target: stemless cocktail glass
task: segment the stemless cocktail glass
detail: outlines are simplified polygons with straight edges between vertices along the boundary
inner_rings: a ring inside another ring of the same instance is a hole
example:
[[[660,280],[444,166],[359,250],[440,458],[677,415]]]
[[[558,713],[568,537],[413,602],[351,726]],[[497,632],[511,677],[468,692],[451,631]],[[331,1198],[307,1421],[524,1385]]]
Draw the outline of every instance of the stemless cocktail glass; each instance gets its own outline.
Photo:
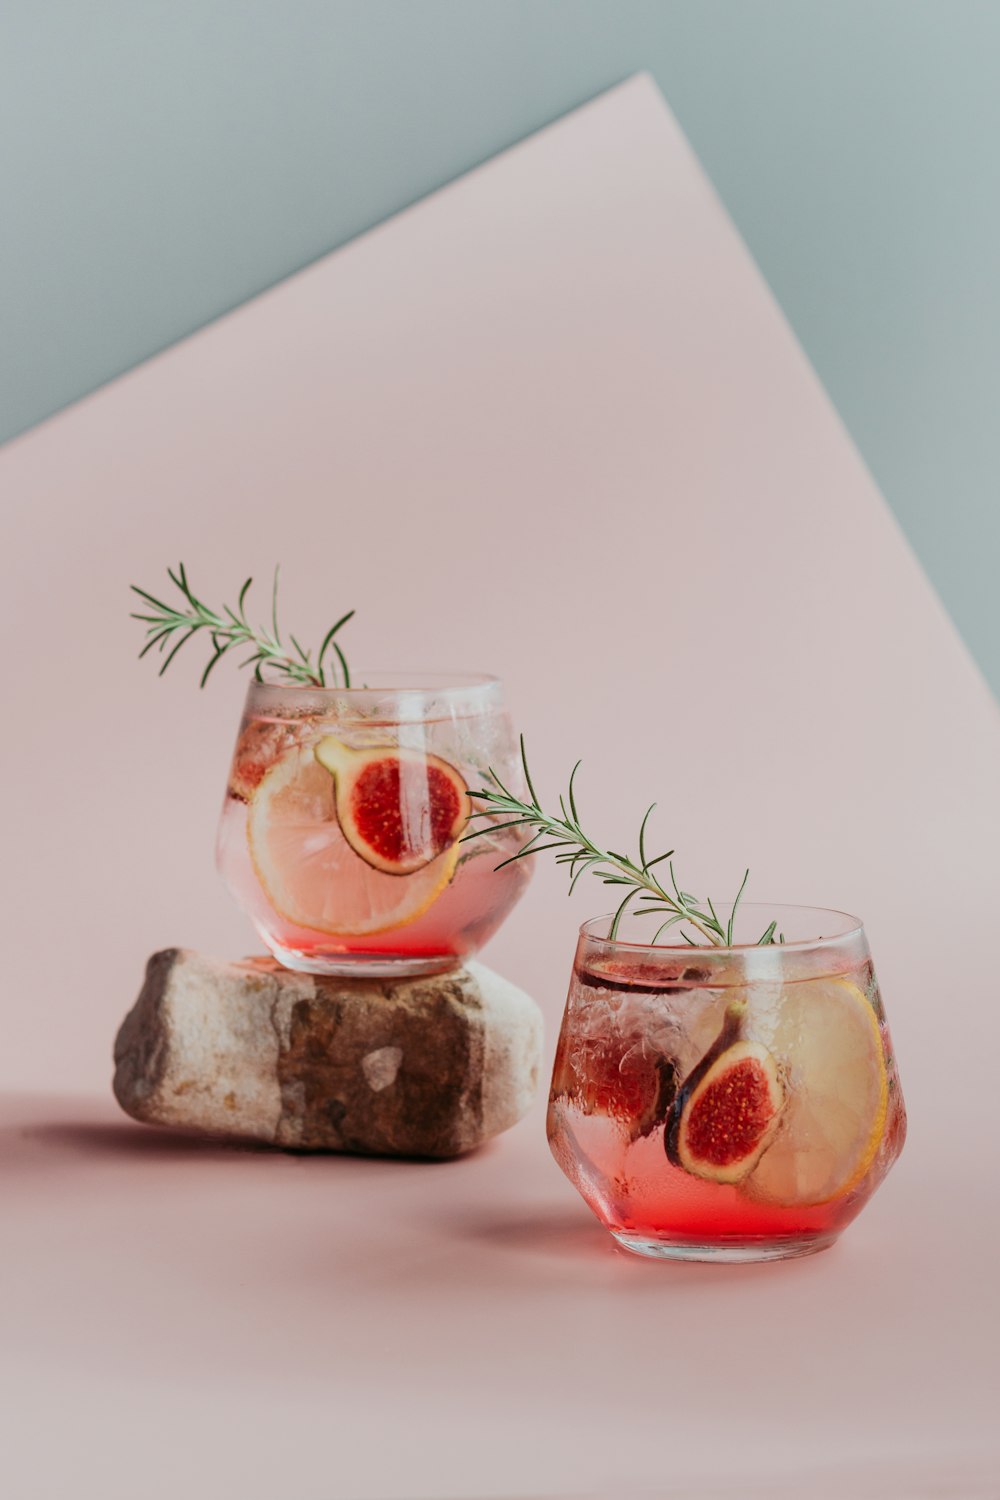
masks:
[[[779,1259],[811,1253],[829,1246],[865,1205],[903,1148],[906,1116],[880,994],[861,922],[842,913],[794,907],[765,908],[746,904],[737,911],[732,948],[652,946],[642,940],[649,930],[638,919],[623,920],[615,940],[608,939],[610,918],[587,922],[581,930],[555,1064],[548,1118],[549,1141],[557,1162],[601,1221],[624,1247],[642,1254],[678,1259],[736,1261]],[[773,919],[785,942],[760,948],[754,941]]]
[[[250,686],[232,764],[218,840],[217,865],[272,954],[288,968],[323,974],[390,976],[439,972],[474,952],[493,934],[521,894],[528,878],[526,860],[494,869],[523,842],[507,831],[460,843],[470,806],[465,789],[481,785],[489,766],[519,784],[518,756],[499,681],[489,676],[370,675],[361,689],[327,689],[255,683]]]

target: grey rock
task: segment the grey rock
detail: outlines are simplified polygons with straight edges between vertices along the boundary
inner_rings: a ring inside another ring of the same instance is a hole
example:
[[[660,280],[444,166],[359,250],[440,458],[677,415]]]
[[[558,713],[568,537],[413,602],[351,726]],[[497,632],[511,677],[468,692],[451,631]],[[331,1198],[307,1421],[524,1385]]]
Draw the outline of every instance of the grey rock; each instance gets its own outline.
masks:
[[[144,986],[116,1038],[114,1092],[121,1107],[136,1120],[295,1149],[438,1157],[458,1156],[510,1127],[526,1113],[537,1089],[542,1037],[542,1018],[534,1001],[508,981],[475,961],[441,975],[393,981],[317,977],[289,972],[268,958],[225,963],[190,950],[172,949],[155,954],[148,962]]]

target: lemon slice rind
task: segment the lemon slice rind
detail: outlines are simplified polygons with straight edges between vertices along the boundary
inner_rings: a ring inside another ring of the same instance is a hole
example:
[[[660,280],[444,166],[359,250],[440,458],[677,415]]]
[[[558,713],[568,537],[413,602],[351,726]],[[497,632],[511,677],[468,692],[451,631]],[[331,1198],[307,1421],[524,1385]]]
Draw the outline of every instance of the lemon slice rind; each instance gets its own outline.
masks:
[[[390,875],[370,869],[344,838],[334,811],[333,779],[306,747],[294,747],[271,766],[258,785],[248,808],[247,837],[252,866],[265,896],[277,915],[301,928],[346,938],[371,936],[413,925],[439,898],[452,880],[461,850],[458,841],[412,875]],[[344,901],[362,891],[412,897],[360,921],[337,917],[338,890]],[[304,875],[295,848],[315,866],[312,875]],[[286,846],[281,857],[274,857],[283,840]]]
[[[818,1206],[844,1197],[858,1186],[872,1166],[884,1136],[888,1110],[888,1079],[882,1035],[876,1015],[864,992],[846,978],[826,978],[786,987],[778,1007],[778,1020],[769,1043],[785,1070],[790,1093],[784,1119],[773,1141],[740,1189],[756,1200],[789,1207]]]

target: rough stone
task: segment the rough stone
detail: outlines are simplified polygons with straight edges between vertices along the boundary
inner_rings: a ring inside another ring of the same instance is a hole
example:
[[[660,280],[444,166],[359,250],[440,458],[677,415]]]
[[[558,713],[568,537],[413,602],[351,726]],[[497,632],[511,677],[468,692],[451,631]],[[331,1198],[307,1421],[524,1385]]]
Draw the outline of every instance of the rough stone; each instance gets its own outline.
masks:
[[[287,971],[268,958],[225,963],[190,950],[170,949],[150,957],[143,987],[116,1038],[114,1092],[121,1107],[137,1120],[289,1148],[445,1158],[468,1151],[513,1125],[527,1111],[537,1089],[542,1035],[541,1015],[534,1001],[508,981],[475,961],[438,976],[391,981],[316,977]]]

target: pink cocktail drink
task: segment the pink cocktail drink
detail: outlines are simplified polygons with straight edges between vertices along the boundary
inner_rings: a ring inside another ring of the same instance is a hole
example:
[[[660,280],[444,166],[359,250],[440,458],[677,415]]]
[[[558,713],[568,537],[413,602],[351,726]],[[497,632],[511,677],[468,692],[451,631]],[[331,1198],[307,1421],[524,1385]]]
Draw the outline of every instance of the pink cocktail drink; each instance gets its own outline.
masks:
[[[627,1249],[680,1259],[768,1259],[803,1254],[826,1247],[862,1209],[902,1149],[906,1116],[879,991],[861,926],[836,914],[787,909],[782,917],[790,931],[823,922],[828,937],[767,947],[680,950],[635,942],[637,924],[625,924],[628,940],[610,942],[599,935],[601,924],[587,924],[581,936],[556,1058],[549,1110],[549,1138],[555,1158],[601,1221]],[[759,916],[747,905],[741,919],[751,931]]]
[[[320,973],[388,975],[436,972],[476,952],[496,930],[525,888],[529,871],[524,860],[501,866],[524,842],[507,830],[462,843],[470,810],[468,791],[492,764],[518,781],[514,740],[498,681],[482,678],[405,686],[396,678],[389,686],[326,690],[252,685],[230,772],[218,843],[219,869],[273,954],[289,967]]]

